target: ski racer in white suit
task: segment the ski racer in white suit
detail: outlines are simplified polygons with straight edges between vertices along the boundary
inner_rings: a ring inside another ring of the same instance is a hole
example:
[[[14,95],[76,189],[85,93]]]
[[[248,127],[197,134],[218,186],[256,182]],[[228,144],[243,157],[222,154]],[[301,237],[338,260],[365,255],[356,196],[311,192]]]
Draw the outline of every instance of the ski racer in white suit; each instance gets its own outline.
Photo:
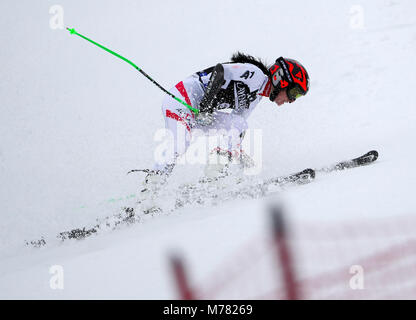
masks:
[[[237,158],[244,161],[245,154],[241,151],[241,144],[247,125],[247,119],[263,97],[267,97],[279,106],[287,102],[291,103],[308,92],[309,86],[309,77],[304,67],[297,61],[281,57],[271,66],[267,68],[261,60],[239,52],[232,56],[231,62],[221,63],[194,74],[177,84],[168,91],[200,111],[197,115],[180,103],[169,96],[165,98],[162,104],[162,112],[165,119],[165,127],[170,130],[174,138],[174,150],[169,157],[165,157],[162,161],[158,160],[153,170],[149,170],[145,183],[158,183],[165,180],[174,168],[177,158],[185,153],[190,144],[193,131],[199,129],[208,133],[210,129],[224,130],[230,133],[228,146],[226,150],[217,148],[215,152],[227,155],[230,161]]]

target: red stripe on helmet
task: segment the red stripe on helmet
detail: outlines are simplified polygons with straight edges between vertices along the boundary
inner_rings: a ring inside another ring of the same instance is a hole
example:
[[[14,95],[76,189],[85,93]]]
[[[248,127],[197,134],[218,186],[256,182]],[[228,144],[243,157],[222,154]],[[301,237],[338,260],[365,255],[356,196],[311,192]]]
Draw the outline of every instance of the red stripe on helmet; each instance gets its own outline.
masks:
[[[270,68],[270,72],[272,76],[275,72],[276,72],[279,67],[280,66],[276,64],[274,65]]]
[[[294,65],[290,62],[286,60],[286,61],[289,66],[289,70],[292,76],[294,82],[298,83],[304,91],[306,94],[307,90],[307,81],[304,68],[298,64],[296,64],[300,69],[302,73],[302,81],[297,78],[299,77],[294,76],[292,72],[294,68]]]

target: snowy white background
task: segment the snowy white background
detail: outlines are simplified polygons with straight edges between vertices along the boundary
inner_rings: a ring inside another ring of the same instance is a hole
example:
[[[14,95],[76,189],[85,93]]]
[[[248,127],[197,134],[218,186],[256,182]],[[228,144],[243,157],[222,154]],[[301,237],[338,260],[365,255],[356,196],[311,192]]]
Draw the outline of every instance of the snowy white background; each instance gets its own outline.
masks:
[[[164,126],[160,109],[163,93],[127,64],[63,30],[51,30],[49,8],[57,4],[64,8],[64,24],[129,58],[167,88],[194,72],[219,62],[228,61],[232,53],[238,50],[263,58],[270,63],[280,56],[295,58],[305,64],[311,78],[310,95],[280,109],[264,98],[249,120],[250,127],[263,129],[263,177],[276,176],[357,156],[375,148],[381,153],[377,165],[320,177],[312,184],[288,190],[284,195],[289,206],[293,221],[358,221],[390,216],[415,214],[414,189],[416,175],[413,169],[416,111],[414,58],[416,51],[416,3],[410,0],[335,1],[97,1],[52,1],[6,0],[0,2],[0,62],[1,66],[0,91],[0,298],[176,298],[170,277],[166,253],[179,248],[191,266],[193,279],[201,279],[251,236],[265,232],[266,222],[262,200],[231,201],[214,208],[188,208],[169,216],[160,216],[129,228],[82,241],[36,249],[25,248],[24,240],[36,239],[43,235],[52,236],[63,230],[91,224],[98,218],[112,214],[120,207],[135,202],[125,197],[137,193],[141,182],[139,176],[126,176],[127,170],[152,166],[155,130]],[[65,290],[52,290],[49,286],[49,266],[63,265],[65,272]],[[357,27],[357,11],[351,11],[357,4],[363,10],[363,25]],[[122,199],[110,204],[109,199]]]

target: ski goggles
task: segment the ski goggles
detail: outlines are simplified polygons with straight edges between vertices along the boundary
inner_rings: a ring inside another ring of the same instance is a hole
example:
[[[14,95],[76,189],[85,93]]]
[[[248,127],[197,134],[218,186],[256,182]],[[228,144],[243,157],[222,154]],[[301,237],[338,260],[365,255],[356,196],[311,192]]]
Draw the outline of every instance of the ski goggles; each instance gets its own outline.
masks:
[[[301,97],[305,94],[303,90],[297,85],[295,84],[287,89],[287,96],[290,101],[291,102],[295,101],[297,98]]]

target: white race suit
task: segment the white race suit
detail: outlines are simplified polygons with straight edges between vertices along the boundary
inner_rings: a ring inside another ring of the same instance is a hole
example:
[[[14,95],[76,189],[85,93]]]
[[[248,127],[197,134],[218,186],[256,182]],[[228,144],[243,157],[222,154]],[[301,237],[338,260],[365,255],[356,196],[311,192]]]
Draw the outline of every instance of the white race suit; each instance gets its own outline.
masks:
[[[247,127],[247,118],[258,104],[263,96],[269,97],[271,84],[267,75],[258,67],[250,63],[224,63],[224,82],[216,95],[216,104],[213,123],[203,126],[196,122],[194,113],[185,106],[168,95],[163,101],[162,108],[166,129],[170,130],[173,137],[173,151],[170,156],[160,161],[156,160],[155,169],[162,170],[175,162],[177,157],[185,153],[191,142],[193,132],[197,129],[207,133],[213,129],[237,133],[229,135],[228,151],[233,154],[239,151],[243,134]],[[198,109],[207,88],[214,66],[191,75],[169,90],[172,94],[181,99],[194,108]]]

